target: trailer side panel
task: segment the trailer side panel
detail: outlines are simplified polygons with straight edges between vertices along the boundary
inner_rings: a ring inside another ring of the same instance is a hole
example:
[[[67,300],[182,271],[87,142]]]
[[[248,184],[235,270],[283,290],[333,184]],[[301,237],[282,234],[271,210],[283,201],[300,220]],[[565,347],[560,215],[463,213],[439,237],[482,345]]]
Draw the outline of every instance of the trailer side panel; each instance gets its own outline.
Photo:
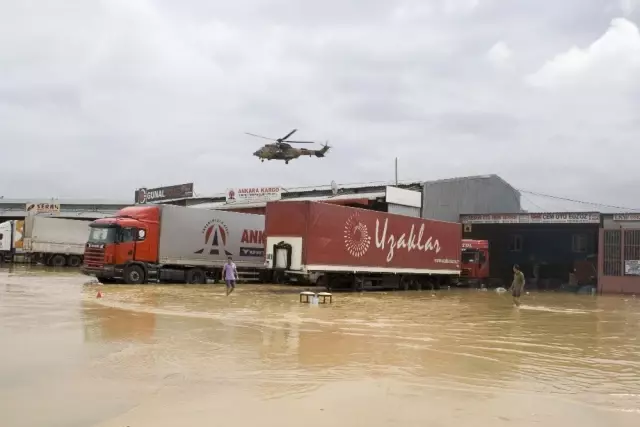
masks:
[[[197,209],[177,206],[163,205],[161,209],[160,226],[159,259],[161,264],[178,265],[223,266],[228,256],[232,256],[238,267],[247,267],[260,268],[264,267],[264,216],[216,210]]]

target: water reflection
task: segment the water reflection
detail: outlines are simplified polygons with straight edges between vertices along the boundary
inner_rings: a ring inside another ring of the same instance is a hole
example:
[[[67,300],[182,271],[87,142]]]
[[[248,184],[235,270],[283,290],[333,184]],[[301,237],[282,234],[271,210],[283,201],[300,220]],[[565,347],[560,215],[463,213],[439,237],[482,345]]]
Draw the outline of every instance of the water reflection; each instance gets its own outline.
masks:
[[[640,301],[630,298],[543,294],[529,295],[520,309],[513,309],[508,297],[490,292],[416,292],[377,294],[339,294],[332,305],[311,306],[300,304],[294,288],[242,286],[229,298],[220,286],[100,286],[105,297],[96,299],[97,285],[85,285],[82,276],[0,273],[0,338],[5,342],[30,342],[30,351],[38,351],[39,374],[52,388],[64,381],[51,373],[62,366],[67,373],[66,390],[93,397],[107,390],[128,389],[128,399],[104,398],[89,405],[107,425],[199,425],[215,416],[239,426],[268,421],[284,425],[316,423],[307,419],[307,411],[324,411],[318,423],[389,425],[453,425],[465,421],[482,427],[509,421],[515,425],[637,425],[640,405]],[[0,357],[0,399],[21,386],[25,395],[42,393],[30,386],[28,370],[17,370],[17,346]],[[72,408],[63,413],[53,411],[50,415],[71,426],[71,420],[88,417],[85,408]],[[14,393],[0,407],[0,413],[29,418],[9,404],[22,395]],[[236,411],[234,407],[249,402],[251,411]],[[42,325],[48,325],[49,340],[42,339]],[[25,360],[24,367],[37,363],[35,358]],[[129,412],[121,410],[124,404],[137,408]]]
[[[138,312],[100,305],[93,302],[83,301],[83,315],[85,319],[84,325],[85,341],[130,341],[151,342],[156,330],[156,315],[148,312]],[[156,306],[151,299],[146,299],[145,303],[152,307]]]

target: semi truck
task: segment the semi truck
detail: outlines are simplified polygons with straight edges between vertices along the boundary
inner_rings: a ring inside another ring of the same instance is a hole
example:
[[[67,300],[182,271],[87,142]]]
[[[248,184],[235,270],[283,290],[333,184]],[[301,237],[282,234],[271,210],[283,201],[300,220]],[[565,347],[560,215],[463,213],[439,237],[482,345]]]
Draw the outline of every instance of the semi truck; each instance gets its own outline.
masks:
[[[129,284],[157,283],[162,282],[204,284],[209,280],[221,279],[223,265],[231,256],[242,279],[265,280],[261,275],[265,273],[264,256],[264,216],[217,210],[209,210],[169,205],[152,205],[134,206],[123,208],[115,216],[96,220],[90,226],[91,230],[84,249],[84,262],[82,270],[85,274],[93,276],[103,283],[123,282]]]
[[[305,276],[314,275],[318,277],[318,284],[331,289],[389,289],[437,287],[455,282],[461,273],[461,245],[462,229],[459,223],[438,221],[311,201],[279,201],[268,203],[266,209],[266,264],[276,277],[299,275]]]
[[[462,239],[461,266],[461,275],[457,285],[464,286],[472,286],[485,285],[490,276],[489,263],[489,241],[485,240]]]
[[[13,261],[18,257],[26,262],[38,262],[48,266],[61,267],[65,266],[80,267],[82,263],[85,243],[89,233],[89,221],[31,215],[22,220],[12,220],[0,224],[0,234],[2,234],[0,250],[3,254],[5,260]]]

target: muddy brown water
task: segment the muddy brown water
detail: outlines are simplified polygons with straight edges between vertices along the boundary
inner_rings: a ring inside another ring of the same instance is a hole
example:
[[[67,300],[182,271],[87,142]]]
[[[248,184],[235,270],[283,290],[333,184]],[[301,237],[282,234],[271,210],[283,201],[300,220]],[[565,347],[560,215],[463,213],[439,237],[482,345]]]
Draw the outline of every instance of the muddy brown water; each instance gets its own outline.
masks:
[[[97,286],[78,273],[0,268],[0,425],[8,427],[215,426],[459,426],[463,423],[474,426],[640,426],[640,298],[539,294],[526,295],[523,308],[513,309],[507,296],[492,292],[460,291],[336,294],[333,305],[300,305],[296,288],[240,285],[234,295],[225,298],[222,286]],[[96,299],[97,290],[101,288],[105,297]]]

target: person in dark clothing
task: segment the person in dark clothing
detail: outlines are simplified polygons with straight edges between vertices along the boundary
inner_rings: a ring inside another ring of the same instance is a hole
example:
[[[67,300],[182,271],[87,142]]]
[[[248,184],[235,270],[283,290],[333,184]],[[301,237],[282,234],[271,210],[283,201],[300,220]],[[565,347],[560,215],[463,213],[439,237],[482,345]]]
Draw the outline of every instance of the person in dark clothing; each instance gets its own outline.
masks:
[[[515,264],[513,267],[514,277],[510,290],[512,294],[514,305],[518,308],[520,305],[520,298],[525,284],[525,280],[524,275],[520,269],[519,265]]]

